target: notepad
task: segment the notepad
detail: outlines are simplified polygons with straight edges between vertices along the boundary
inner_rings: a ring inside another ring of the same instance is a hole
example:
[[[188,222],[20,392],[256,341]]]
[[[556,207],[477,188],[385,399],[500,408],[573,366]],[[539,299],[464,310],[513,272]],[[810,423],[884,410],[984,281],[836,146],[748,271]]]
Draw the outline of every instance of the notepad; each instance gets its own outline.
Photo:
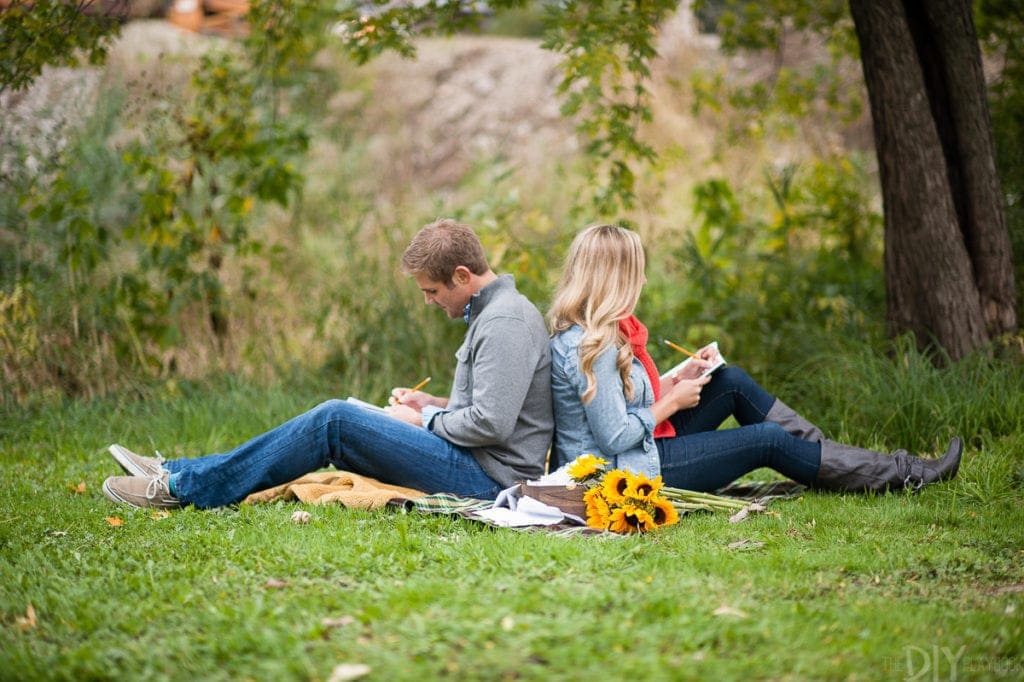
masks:
[[[386,408],[372,404],[364,401],[350,395],[346,400],[346,402],[358,405],[364,408],[378,412],[386,412]]]
[[[716,354],[716,359],[711,366],[704,371],[700,376],[706,376],[716,371],[727,363],[719,350],[717,341],[710,343],[710,347],[713,348]],[[687,359],[673,367],[669,370],[661,375],[661,380],[666,381],[670,380],[686,367],[689,363],[693,362],[693,358],[687,358]]]

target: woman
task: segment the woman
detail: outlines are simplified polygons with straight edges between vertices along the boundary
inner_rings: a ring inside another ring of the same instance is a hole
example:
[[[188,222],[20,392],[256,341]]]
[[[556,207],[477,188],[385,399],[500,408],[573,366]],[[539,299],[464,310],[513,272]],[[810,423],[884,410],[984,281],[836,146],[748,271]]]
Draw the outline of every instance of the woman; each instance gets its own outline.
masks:
[[[962,451],[961,439],[954,437],[942,459],[924,460],[899,450],[892,456],[827,440],[819,429],[760,387],[742,369],[726,365],[709,376],[700,376],[714,358],[714,351],[707,347],[677,376],[661,381],[646,348],[647,330],[632,314],[646,280],[644,252],[638,234],[614,225],[595,225],[584,230],[574,239],[548,316],[552,329],[552,385],[556,430],[553,453],[559,466],[586,452],[602,456],[613,466],[652,476],[661,475],[667,486],[711,492],[758,468],[767,467],[805,485],[834,490],[879,490],[920,487],[956,475]],[[741,427],[718,431],[718,426],[732,414]]]

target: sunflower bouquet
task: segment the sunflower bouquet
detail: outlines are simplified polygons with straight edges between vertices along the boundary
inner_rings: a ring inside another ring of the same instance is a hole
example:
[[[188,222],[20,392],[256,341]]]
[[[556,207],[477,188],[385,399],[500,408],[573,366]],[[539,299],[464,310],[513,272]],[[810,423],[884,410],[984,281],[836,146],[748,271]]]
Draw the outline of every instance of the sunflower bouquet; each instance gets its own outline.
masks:
[[[747,507],[747,503],[729,498],[664,486],[660,475],[651,480],[646,476],[619,469],[607,471],[607,460],[585,453],[567,466],[566,471],[570,478],[588,488],[583,495],[587,526],[619,533],[641,533],[677,523],[681,514],[697,510],[727,510],[735,512]]]

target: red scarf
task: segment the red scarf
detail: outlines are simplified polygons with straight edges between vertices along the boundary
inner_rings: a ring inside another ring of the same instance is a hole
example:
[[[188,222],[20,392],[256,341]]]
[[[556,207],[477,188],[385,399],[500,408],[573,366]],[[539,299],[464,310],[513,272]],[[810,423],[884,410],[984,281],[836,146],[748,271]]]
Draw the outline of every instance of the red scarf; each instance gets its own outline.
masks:
[[[653,360],[647,351],[646,346],[648,339],[648,330],[633,314],[619,322],[619,329],[626,337],[631,346],[634,356],[643,366],[651,382],[656,402],[660,397],[660,376]],[[667,438],[676,436],[674,428],[670,421],[666,420],[656,425],[653,435],[656,438]]]

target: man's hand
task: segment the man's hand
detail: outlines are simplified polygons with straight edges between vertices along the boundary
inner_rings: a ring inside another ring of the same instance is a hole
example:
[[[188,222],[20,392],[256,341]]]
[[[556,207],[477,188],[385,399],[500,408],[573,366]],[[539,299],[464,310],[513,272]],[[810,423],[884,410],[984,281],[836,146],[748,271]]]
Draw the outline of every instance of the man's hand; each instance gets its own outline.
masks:
[[[422,426],[422,421],[421,410],[415,408],[409,405],[403,404],[394,404],[384,409],[390,416],[410,424],[417,426]]]
[[[388,405],[395,406],[403,405],[413,408],[420,413],[426,406],[431,405],[443,408],[447,405],[447,399],[440,398],[421,391],[413,391],[408,388],[400,387],[393,389]]]

